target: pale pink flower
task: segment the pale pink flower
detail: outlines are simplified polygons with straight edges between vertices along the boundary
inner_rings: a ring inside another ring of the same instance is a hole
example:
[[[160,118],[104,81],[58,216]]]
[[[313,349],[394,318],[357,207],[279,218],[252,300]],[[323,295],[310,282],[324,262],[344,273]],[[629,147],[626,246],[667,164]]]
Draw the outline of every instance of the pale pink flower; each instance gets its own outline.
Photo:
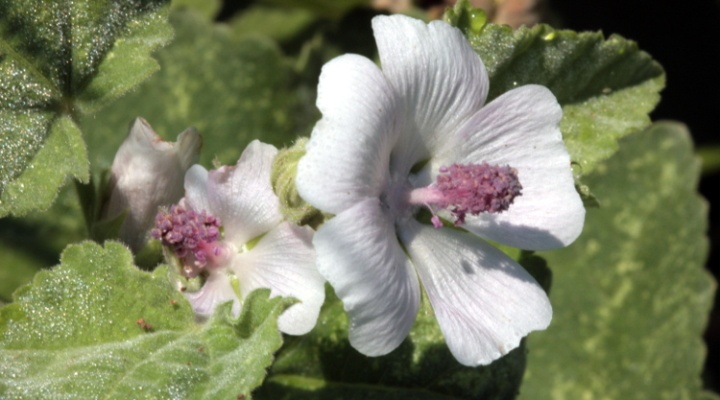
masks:
[[[185,196],[178,205],[158,214],[153,235],[172,250],[182,265],[184,276],[193,277],[203,274],[206,281],[199,291],[185,294],[196,313],[202,316],[210,316],[219,304],[231,301],[233,314],[238,315],[243,301],[254,289],[270,288],[272,297],[281,296],[296,298],[298,302],[285,311],[278,320],[279,329],[285,333],[296,335],[305,334],[314,327],[324,298],[324,280],[315,267],[315,253],[311,243],[313,232],[311,228],[298,226],[283,220],[278,199],[271,188],[270,173],[277,148],[254,140],[248,146],[235,166],[229,167],[224,166],[209,172],[198,164],[189,169],[185,178]]]

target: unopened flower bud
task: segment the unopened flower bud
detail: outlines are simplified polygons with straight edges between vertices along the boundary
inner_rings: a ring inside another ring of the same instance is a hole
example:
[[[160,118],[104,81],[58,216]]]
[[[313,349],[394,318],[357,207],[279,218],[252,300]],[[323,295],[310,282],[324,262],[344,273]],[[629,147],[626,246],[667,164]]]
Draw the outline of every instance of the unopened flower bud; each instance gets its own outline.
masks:
[[[102,210],[101,219],[113,219],[125,211],[126,215],[120,230],[120,239],[128,245],[134,252],[138,252],[145,244],[159,207],[174,204],[184,195],[183,183],[185,172],[198,160],[201,144],[200,136],[192,127],[179,134],[175,143],[163,141],[143,118],[137,118],[133,124],[129,134],[116,153],[112,166],[110,180],[108,187],[109,197]]]
[[[322,215],[319,210],[313,207],[300,197],[297,191],[295,183],[295,179],[297,172],[297,164],[300,159],[305,153],[305,146],[308,140],[307,138],[299,138],[292,147],[280,150],[273,163],[271,174],[271,182],[273,190],[280,200],[280,210],[284,218],[298,225],[310,225],[314,227],[318,225],[322,219]]]

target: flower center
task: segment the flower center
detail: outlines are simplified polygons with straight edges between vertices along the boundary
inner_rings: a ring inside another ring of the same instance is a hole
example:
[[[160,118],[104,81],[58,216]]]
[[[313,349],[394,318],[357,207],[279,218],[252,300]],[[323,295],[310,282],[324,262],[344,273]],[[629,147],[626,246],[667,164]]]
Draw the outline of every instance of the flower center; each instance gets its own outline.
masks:
[[[484,213],[500,213],[508,209],[516,197],[521,195],[522,187],[518,179],[517,170],[508,166],[499,166],[483,163],[481,164],[454,164],[448,167],[441,167],[436,182],[426,187],[413,189],[409,195],[409,203],[415,205],[423,205],[429,208],[433,215],[432,220],[433,225],[437,228],[444,226],[435,212],[435,208],[446,209],[455,217],[455,225],[464,225],[466,214],[477,215]]]
[[[198,212],[174,205],[167,211],[159,211],[155,220],[155,227],[151,232],[152,237],[162,241],[163,245],[171,249],[176,256],[180,259],[183,265],[183,274],[189,278],[196,277],[204,267],[217,267],[224,264],[229,258],[229,248],[223,241],[219,240],[221,223],[216,217],[204,211]]]

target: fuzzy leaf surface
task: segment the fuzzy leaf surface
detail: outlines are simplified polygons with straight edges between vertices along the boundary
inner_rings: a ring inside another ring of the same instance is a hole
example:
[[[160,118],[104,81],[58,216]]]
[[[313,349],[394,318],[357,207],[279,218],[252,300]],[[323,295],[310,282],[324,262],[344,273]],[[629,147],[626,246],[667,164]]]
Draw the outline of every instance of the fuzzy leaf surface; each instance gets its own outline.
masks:
[[[39,0],[22,1],[0,0],[0,139],[0,217],[9,214],[22,215],[31,210],[48,208],[68,176],[85,182],[89,179],[88,156],[82,133],[77,125],[77,117],[96,111],[126,92],[158,68],[150,53],[170,40],[172,32],[166,20],[168,0],[83,0],[50,2]]]
[[[297,85],[291,65],[285,60],[276,44],[269,39],[257,36],[238,39],[225,27],[212,24],[198,14],[189,10],[171,13],[171,21],[177,35],[173,43],[158,52],[157,57],[162,67],[160,71],[131,94],[119,100],[116,107],[110,108],[83,120],[83,128],[96,134],[89,141],[92,161],[100,168],[108,168],[119,145],[127,134],[129,123],[139,116],[143,116],[162,137],[172,141],[178,133],[190,126],[195,127],[203,137],[201,163],[210,168],[214,159],[229,166],[235,164],[244,147],[255,138],[276,145],[289,144],[299,133],[307,133],[315,121],[314,100]]]
[[[539,84],[547,87],[554,93],[563,109],[564,114],[561,124],[564,140],[574,162],[579,176],[591,173],[597,163],[610,157],[618,148],[617,142],[621,137],[642,129],[650,124],[649,114],[660,100],[659,93],[665,85],[665,76],[663,68],[632,41],[613,34],[607,39],[599,32],[577,32],[566,30],[558,30],[546,25],[537,25],[531,28],[523,26],[514,31],[508,27],[484,23],[484,15],[461,5],[445,17],[460,27],[487,67],[490,79],[489,101],[511,89],[525,84]]]
[[[716,285],[704,266],[708,252],[707,229],[707,203],[696,193],[700,168],[687,129],[679,123],[663,122],[621,141],[621,150],[585,178],[603,200],[600,208],[588,209],[585,230],[579,239],[568,248],[542,254],[555,267],[551,295],[554,311],[553,321],[548,330],[531,335],[529,342],[532,351],[528,359],[528,371],[521,390],[522,399],[602,399],[611,398],[694,399],[712,396],[703,392],[700,377],[706,350],[701,339],[712,303]]]
[[[239,319],[232,319],[228,305],[221,307],[207,323],[197,324],[190,306],[180,292],[171,287],[164,266],[152,274],[138,270],[132,263],[132,255],[122,244],[108,241],[104,247],[88,242],[68,247],[62,256],[61,264],[51,270],[38,273],[32,283],[15,292],[14,301],[0,310],[0,397],[10,399],[62,398],[105,399],[145,398],[150,399],[192,398],[197,399],[235,398],[239,395],[247,395],[262,382],[275,350],[281,346],[282,339],[277,327],[277,317],[290,303],[280,298],[269,299],[269,290],[260,290],[249,295]]]

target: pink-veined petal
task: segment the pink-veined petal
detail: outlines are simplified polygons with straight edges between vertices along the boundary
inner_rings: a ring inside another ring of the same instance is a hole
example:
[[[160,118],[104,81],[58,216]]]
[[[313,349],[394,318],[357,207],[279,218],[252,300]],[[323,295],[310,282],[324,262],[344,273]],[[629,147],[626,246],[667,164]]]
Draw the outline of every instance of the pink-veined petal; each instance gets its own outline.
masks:
[[[273,146],[254,140],[246,148],[235,166],[225,166],[210,172],[208,178],[207,195],[211,213],[220,219],[223,227],[225,240],[239,246],[256,237],[269,231],[283,219],[279,210],[279,201],[272,189],[270,179],[270,174],[274,158],[278,150]]]
[[[205,317],[211,316],[218,305],[225,303],[229,301],[233,301],[232,312],[234,316],[239,315],[240,307],[240,302],[231,284],[232,276],[232,272],[226,268],[212,271],[209,275],[205,283],[199,291],[190,293],[184,293],[185,297],[187,298],[196,314]]]
[[[307,146],[307,153],[299,163],[296,183],[299,194],[312,205],[324,211],[338,214],[362,198],[379,196],[387,180],[390,155],[400,129],[396,118],[398,114],[396,99],[392,87],[380,70],[367,58],[356,55],[344,55],[334,59],[323,67],[318,88],[317,104],[323,117],[315,126]]]
[[[547,328],[552,318],[552,308],[544,291],[524,269],[499,250],[471,234],[451,229],[437,229],[411,221],[398,229],[427,294],[449,348],[459,362],[469,366],[486,365],[517,347],[521,339],[530,332]]]
[[[433,154],[442,141],[483,105],[487,95],[489,80],[483,63],[459,30],[441,21],[434,21],[428,24],[416,19],[400,15],[374,17],[372,24],[379,52],[383,72],[395,88],[403,103],[407,121],[403,143],[396,151],[419,151],[412,146],[420,138],[429,154]],[[422,156],[414,155],[401,158],[412,160]]]
[[[315,235],[313,242],[318,255],[318,268],[335,290],[349,316],[349,338],[352,346],[365,355],[374,356],[384,355],[397,348],[407,335],[415,320],[419,306],[419,288],[417,277],[396,238],[394,224],[381,208],[378,199],[365,199],[322,225]]]
[[[436,156],[428,167],[436,171],[440,166],[455,163],[477,163],[486,162],[498,165],[508,165],[517,169],[520,182],[523,187],[521,196],[517,197],[508,210],[498,214],[482,214],[476,217],[468,216],[463,227],[485,238],[514,247],[536,250],[552,249],[566,246],[578,238],[584,224],[585,209],[574,185],[569,154],[563,142],[558,125],[562,115],[562,111],[554,96],[547,88],[537,85],[527,85],[507,92],[484,107],[476,114],[448,140],[447,146]]]
[[[278,321],[279,329],[286,334],[299,335],[307,333],[315,326],[325,294],[323,278],[317,270],[315,252],[311,243],[313,232],[310,228],[297,226],[287,222],[283,222],[268,233],[249,251],[237,255],[233,260],[233,269],[238,277],[243,298],[253,290],[259,288],[271,288],[271,297],[279,296],[292,297],[300,301],[283,312]]]

